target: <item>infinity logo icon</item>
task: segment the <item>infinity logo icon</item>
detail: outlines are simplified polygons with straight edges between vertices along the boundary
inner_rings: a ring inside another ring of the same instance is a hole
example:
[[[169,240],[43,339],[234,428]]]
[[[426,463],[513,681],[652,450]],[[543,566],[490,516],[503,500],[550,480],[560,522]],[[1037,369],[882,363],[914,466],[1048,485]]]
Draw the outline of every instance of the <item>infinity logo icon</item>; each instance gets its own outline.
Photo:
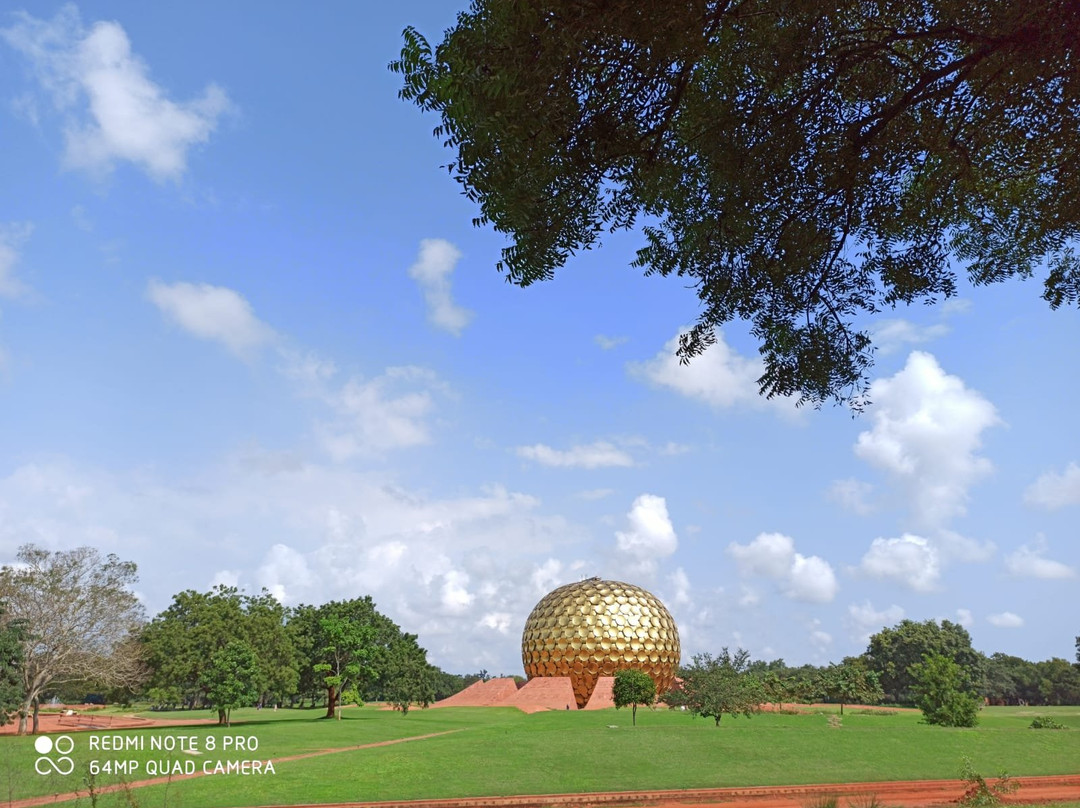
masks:
[[[35,741],[35,749],[41,756],[35,762],[35,769],[40,776],[52,773],[63,775],[70,775],[74,769],[74,760],[68,756],[74,749],[74,741],[70,736],[62,735],[53,740],[47,736],[39,736]],[[60,756],[55,759],[47,756],[54,751]]]

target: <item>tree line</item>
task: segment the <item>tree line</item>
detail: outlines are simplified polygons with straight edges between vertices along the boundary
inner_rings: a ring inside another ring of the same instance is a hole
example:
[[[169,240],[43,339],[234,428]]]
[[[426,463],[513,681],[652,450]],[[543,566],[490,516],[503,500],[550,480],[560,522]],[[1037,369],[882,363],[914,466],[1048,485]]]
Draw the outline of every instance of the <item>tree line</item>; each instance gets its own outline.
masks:
[[[256,596],[222,585],[204,593],[188,589],[173,596],[170,606],[149,621],[132,589],[137,580],[135,565],[88,547],[54,553],[28,544],[17,551],[17,563],[0,568],[0,724],[16,719],[19,733],[38,730],[40,706],[54,699],[70,704],[90,698],[116,703],[147,701],[161,709],[215,710],[221,724],[229,724],[231,709],[243,706],[325,706],[328,718],[338,715],[341,706],[383,700],[406,714],[413,705],[426,706],[480,678],[451,675],[430,664],[417,636],[406,632],[378,610],[370,596],[287,608],[265,589]]]
[[[974,649],[967,629],[951,621],[904,621],[871,635],[866,652],[827,666],[788,666],[783,660],[751,661],[748,651],[723,648],[719,655],[699,654],[679,670],[680,685],[663,697],[670,706],[684,707],[701,716],[713,718],[718,726],[723,715],[751,715],[764,704],[804,703],[821,701],[839,704],[841,715],[845,704],[873,704],[914,705],[921,709],[927,723],[954,726],[974,726],[981,705],[1080,705],[1080,637],[1076,637],[1076,663],[1058,657],[1036,663],[999,652],[988,656]]]
[[[53,553],[28,544],[18,550],[17,563],[0,568],[0,724],[16,718],[20,732],[37,731],[39,707],[53,699],[79,703],[92,693],[109,702],[147,701],[162,709],[214,710],[226,725],[232,709],[243,706],[325,707],[327,717],[338,716],[341,706],[383,700],[406,714],[413,705],[424,707],[488,676],[487,671],[465,676],[446,673],[430,663],[417,638],[378,611],[371,597],[286,608],[267,590],[253,596],[229,586],[179,592],[166,609],[149,621],[132,589],[137,579],[135,565],[87,547]],[[761,704],[822,701],[846,703],[918,704],[931,723],[971,724],[983,703],[1043,705],[1080,704],[1080,637],[1076,637],[1077,663],[1058,658],[1035,662],[1002,653],[986,655],[973,648],[968,630],[953,622],[904,620],[871,636],[865,653],[825,666],[789,666],[782,660],[752,660],[744,649],[697,655],[679,671],[682,687],[664,696],[666,702],[712,718],[753,713]]]

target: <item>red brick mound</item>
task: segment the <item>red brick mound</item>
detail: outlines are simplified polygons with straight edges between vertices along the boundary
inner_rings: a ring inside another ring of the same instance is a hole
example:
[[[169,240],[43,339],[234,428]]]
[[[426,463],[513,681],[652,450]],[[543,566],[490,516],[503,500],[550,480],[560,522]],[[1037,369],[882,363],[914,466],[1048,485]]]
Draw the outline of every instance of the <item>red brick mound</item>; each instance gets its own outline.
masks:
[[[569,677],[535,677],[529,681],[500,705],[516,707],[528,713],[544,710],[577,710],[573,688]]]
[[[435,703],[431,707],[479,707],[506,706],[505,701],[518,692],[516,681],[511,677],[495,678],[485,681],[478,681],[456,694]]]
[[[588,702],[583,709],[588,710],[593,710],[604,709],[614,707],[613,688],[614,676],[601,676],[598,680]]]

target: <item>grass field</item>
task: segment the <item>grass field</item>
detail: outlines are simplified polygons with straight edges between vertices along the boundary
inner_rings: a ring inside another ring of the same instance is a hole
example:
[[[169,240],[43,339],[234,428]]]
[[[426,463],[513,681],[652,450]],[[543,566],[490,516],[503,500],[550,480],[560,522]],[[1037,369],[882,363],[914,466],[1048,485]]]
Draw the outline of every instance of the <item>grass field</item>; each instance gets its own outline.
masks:
[[[91,761],[138,761],[138,770],[121,775],[102,773],[95,776],[96,785],[146,779],[154,762],[189,761],[201,769],[204,760],[253,758],[275,760],[275,775],[211,775],[102,797],[98,805],[180,806],[184,808],[223,808],[227,806],[622,790],[956,778],[965,754],[988,779],[1005,769],[1011,776],[1080,773],[1080,708],[990,708],[983,711],[976,729],[951,729],[922,725],[918,712],[872,713],[848,709],[839,728],[830,727],[826,712],[797,715],[764,713],[749,719],[724,719],[721,725],[666,710],[640,711],[638,727],[631,727],[629,711],[550,712],[527,715],[511,708],[451,708],[411,712],[406,716],[369,707],[344,711],[343,721],[321,720],[322,710],[235,711],[232,729],[207,726],[122,731],[97,735],[143,738],[144,750],[90,750],[90,733],[74,733],[74,773],[38,775],[33,768],[39,756],[32,738],[0,738],[0,805],[9,800],[63,793],[82,788]],[[440,732],[457,731],[425,740],[278,762],[289,756]],[[149,750],[151,738],[196,736],[200,755]],[[221,750],[225,736],[255,736],[259,744],[256,753]],[[1034,715],[1050,715],[1069,728],[1064,731],[1028,729]],[[206,750],[206,738],[213,738],[216,750]]]

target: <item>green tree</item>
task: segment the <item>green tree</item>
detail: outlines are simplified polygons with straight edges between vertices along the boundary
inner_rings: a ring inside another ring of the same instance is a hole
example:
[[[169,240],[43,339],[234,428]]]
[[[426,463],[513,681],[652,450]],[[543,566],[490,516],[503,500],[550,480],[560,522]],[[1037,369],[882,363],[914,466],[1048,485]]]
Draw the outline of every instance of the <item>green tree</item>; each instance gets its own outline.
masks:
[[[6,606],[0,601],[0,726],[7,724],[13,714],[23,702],[22,675],[23,663],[23,645],[25,638],[25,626],[20,622],[9,619],[6,615]]]
[[[379,677],[382,687],[385,700],[405,716],[414,704],[426,709],[435,699],[436,669],[427,663],[425,651],[413,642],[399,642],[390,649],[384,663],[380,665]]]
[[[254,705],[259,696],[259,665],[254,650],[242,641],[231,641],[224,647],[214,652],[210,657],[207,665],[200,675],[200,682],[210,707],[218,711],[218,724],[230,727],[232,708]]]
[[[955,294],[957,266],[977,285],[1043,274],[1043,296],[1053,308],[1080,300],[1080,264],[1071,245],[1080,232],[1079,184],[1071,167],[1080,163],[1080,84],[1067,79],[1075,74],[1076,3],[1053,0],[990,4],[967,0],[896,2],[772,0],[680,2],[545,0],[528,4],[475,0],[435,49],[415,30],[407,27],[400,59],[389,66],[404,77],[401,97],[440,117],[434,132],[453,153],[447,168],[479,210],[475,221],[510,237],[498,268],[521,287],[552,277],[576,252],[598,245],[604,233],[633,228],[644,217],[644,244],[634,263],[648,274],[675,275],[696,290],[702,305],[698,322],[680,338],[680,357],[688,361],[715,340],[715,327],[737,318],[749,319],[766,363],[759,385],[766,396],[798,394],[803,401],[854,400],[865,385],[873,348],[864,316],[900,304],[937,301]]]
[[[933,620],[920,622],[904,620],[892,628],[885,628],[871,636],[868,648],[864,655],[868,669],[878,673],[886,698],[894,702],[909,703],[913,701],[913,680],[910,667],[921,662],[925,655],[943,655],[953,660],[963,668],[971,681],[981,688],[984,674],[985,657],[973,649],[970,634],[961,625],[945,620],[940,623]]]
[[[767,698],[760,679],[748,672],[749,653],[741,648],[732,655],[726,646],[716,658],[706,654],[694,655],[691,666],[681,667],[678,674],[682,682],[665,695],[664,699],[670,706],[687,708],[695,715],[713,718],[718,727],[723,714],[750,716],[758,711]]]
[[[938,654],[924,656],[923,661],[910,667],[916,703],[923,712],[925,722],[929,724],[957,727],[975,727],[980,704],[975,687],[964,669],[949,657]]]
[[[614,674],[613,691],[614,704],[617,709],[628,706],[632,707],[632,724],[636,726],[636,711],[639,704],[647,706],[653,704],[656,698],[656,687],[655,682],[649,674],[639,669],[633,668],[617,669]]]
[[[1035,663],[1040,699],[1043,704],[1052,705],[1075,705],[1080,704],[1080,670],[1065,659],[1057,658]]]
[[[146,674],[135,643],[129,642],[143,622],[143,609],[131,589],[137,581],[136,565],[111,554],[103,558],[97,550],[86,546],[67,551],[50,552],[32,545],[23,545],[17,552],[18,565],[0,567],[0,600],[6,601],[9,619],[21,622],[25,630],[20,671],[22,699],[19,709],[19,734],[26,734],[28,717],[33,716],[32,732],[37,732],[39,700],[47,690],[93,680],[109,686],[140,682]]]
[[[191,708],[207,706],[208,700],[202,676],[213,654],[236,642],[246,644],[256,657],[256,685],[260,700],[277,702],[295,692],[299,676],[299,659],[286,625],[287,611],[272,595],[264,590],[257,596],[244,595],[235,587],[218,586],[206,594],[188,590],[175,594],[172,604],[143,629],[141,636],[152,672],[150,694],[162,703],[181,703]]]
[[[877,673],[868,669],[864,659],[856,657],[848,657],[840,664],[831,665],[823,671],[820,680],[820,688],[827,700],[840,703],[840,713],[842,717],[845,704],[876,704],[882,699],[883,693]]]

